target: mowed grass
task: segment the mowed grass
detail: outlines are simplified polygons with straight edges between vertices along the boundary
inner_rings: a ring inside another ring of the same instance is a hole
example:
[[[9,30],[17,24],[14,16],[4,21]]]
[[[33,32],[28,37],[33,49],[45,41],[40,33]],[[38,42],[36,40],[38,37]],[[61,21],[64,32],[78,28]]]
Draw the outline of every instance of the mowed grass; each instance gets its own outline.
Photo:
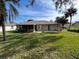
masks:
[[[58,32],[42,33],[20,33],[13,31],[11,32],[6,32],[6,41],[2,41],[2,35],[0,32],[0,59],[79,59],[79,33],[71,32]]]

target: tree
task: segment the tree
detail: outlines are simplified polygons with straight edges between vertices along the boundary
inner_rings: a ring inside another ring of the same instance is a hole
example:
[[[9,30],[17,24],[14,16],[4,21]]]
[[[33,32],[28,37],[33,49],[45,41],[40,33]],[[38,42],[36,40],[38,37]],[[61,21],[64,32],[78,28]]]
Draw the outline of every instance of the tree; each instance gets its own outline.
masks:
[[[53,0],[53,1],[55,4],[56,9],[60,9],[61,11],[61,7],[64,6],[66,11],[66,6],[69,5],[73,5],[73,1],[75,0]]]
[[[5,22],[7,19],[6,17],[9,16],[9,21],[12,21],[14,16],[18,15],[18,12],[16,8],[15,5],[18,5],[20,0],[0,0],[0,26],[2,26],[2,31],[3,31],[3,41],[5,41],[7,39],[5,38]],[[35,1],[35,0],[30,0],[30,5],[33,5]],[[8,10],[9,12],[7,13],[7,8],[6,8],[6,5],[9,5],[9,10]],[[28,6],[29,6],[29,5]],[[9,14],[8,14],[9,13]]]
[[[52,2],[54,2],[56,9],[61,9],[62,6],[65,6],[65,9],[66,9],[66,5],[73,5],[73,2],[74,0],[52,0]],[[36,2],[36,0],[29,0],[30,3],[30,5],[34,5],[35,2]],[[28,7],[28,4],[27,7]],[[37,0],[38,1],[38,0]]]
[[[72,7],[68,9],[67,10],[65,14],[65,18],[66,18],[70,17],[70,21],[69,30],[71,28],[72,18],[76,13],[77,11],[77,9],[73,7]]]
[[[20,1],[18,0],[0,0],[0,25],[2,26],[3,36],[3,41],[5,41],[6,40],[5,35],[5,22],[7,19],[6,18],[8,14],[7,11],[6,4],[8,4],[10,8],[10,10],[11,10],[13,15],[19,14],[18,13],[16,9],[13,4],[16,4]],[[10,16],[11,16],[11,15],[10,14]]]
[[[63,16],[61,17],[56,17],[55,23],[56,22],[60,24],[62,24],[62,26],[63,28],[65,24],[68,23],[68,19],[67,19]]]

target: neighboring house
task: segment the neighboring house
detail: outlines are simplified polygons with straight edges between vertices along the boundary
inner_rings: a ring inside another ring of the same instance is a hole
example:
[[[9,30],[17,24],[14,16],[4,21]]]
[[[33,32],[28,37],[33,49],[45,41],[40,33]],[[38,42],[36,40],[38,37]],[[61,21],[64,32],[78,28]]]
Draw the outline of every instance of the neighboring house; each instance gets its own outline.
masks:
[[[12,24],[8,23],[10,24],[5,24],[5,30],[7,31],[16,30],[16,24]],[[0,25],[0,32],[2,32],[2,27]]]
[[[17,30],[22,31],[31,32],[40,31],[44,32],[42,31],[60,31],[62,28],[61,24],[56,23],[49,21],[28,21],[23,23],[17,24]]]
[[[64,28],[69,28],[69,25],[71,24],[66,24],[65,23]]]
[[[72,24],[72,28],[79,28],[79,22],[76,22]]]

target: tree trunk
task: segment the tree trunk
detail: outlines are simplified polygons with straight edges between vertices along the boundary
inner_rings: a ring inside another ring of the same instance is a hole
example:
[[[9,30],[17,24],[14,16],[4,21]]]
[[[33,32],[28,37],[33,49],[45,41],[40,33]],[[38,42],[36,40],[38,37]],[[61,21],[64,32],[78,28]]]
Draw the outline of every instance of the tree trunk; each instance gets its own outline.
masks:
[[[3,0],[0,0],[0,4],[1,2],[0,7],[0,18],[2,29],[3,37],[3,41],[7,40],[6,39],[5,34],[5,19],[4,18],[6,13],[3,11],[7,11],[4,9],[2,9],[6,6],[5,5]]]
[[[62,24],[62,29],[64,29],[64,24]]]
[[[2,29],[3,37],[3,41],[7,40],[6,39],[5,34],[5,23],[3,15],[1,18],[2,20]]]
[[[72,15],[70,18],[70,22],[69,29],[70,31],[72,20]]]

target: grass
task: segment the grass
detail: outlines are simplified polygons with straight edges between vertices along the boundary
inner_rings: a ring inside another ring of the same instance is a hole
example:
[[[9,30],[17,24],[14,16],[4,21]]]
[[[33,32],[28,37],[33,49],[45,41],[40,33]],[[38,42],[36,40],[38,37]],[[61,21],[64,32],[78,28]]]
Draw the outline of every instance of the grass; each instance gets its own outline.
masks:
[[[47,33],[21,33],[13,31],[9,31],[11,32],[6,32],[6,41],[2,41],[2,34],[0,34],[0,59],[79,59],[79,55],[78,57],[79,53],[79,33],[67,32],[66,32],[56,33],[58,32],[54,33],[53,32]]]

